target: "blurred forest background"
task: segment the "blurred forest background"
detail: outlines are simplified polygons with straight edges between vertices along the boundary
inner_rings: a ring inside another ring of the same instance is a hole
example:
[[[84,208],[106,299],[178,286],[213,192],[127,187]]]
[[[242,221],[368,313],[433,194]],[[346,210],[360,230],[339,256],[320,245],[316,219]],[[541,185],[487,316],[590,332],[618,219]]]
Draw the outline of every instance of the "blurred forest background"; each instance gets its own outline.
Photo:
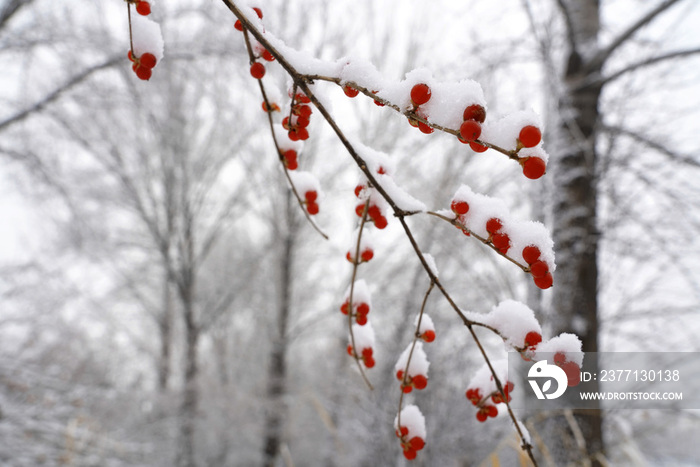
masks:
[[[129,69],[126,4],[119,0],[73,3],[44,0],[0,0],[0,399],[0,464],[10,466],[237,465],[401,466],[404,462],[392,427],[400,393],[392,368],[408,341],[428,280],[397,225],[380,232],[374,260],[362,271],[372,290],[377,366],[368,373],[376,389],[369,391],[346,354],[347,330],[339,308],[352,271],[344,257],[355,222],[353,189],[360,173],[317,114],[300,163],[318,176],[327,195],[316,219],[332,240],[323,241],[291,200],[271,142],[256,82],[251,78],[243,40],[223,2],[166,0],[153,4],[153,16],[161,25],[167,46],[150,82],[139,81]],[[423,249],[435,257],[443,281],[462,308],[485,313],[501,300],[514,297],[535,309],[548,337],[565,328],[595,335],[598,351],[699,351],[700,314],[700,155],[698,133],[700,117],[700,2],[613,0],[598,2],[535,0],[477,1],[268,0],[262,3],[267,28],[290,45],[329,60],[349,55],[371,61],[384,74],[397,80],[415,67],[428,67],[441,82],[472,78],[484,87],[490,118],[530,107],[544,116],[546,147],[554,159],[551,173],[536,183],[524,178],[517,164],[493,153],[474,154],[452,137],[421,134],[390,110],[378,108],[362,96],[350,101],[332,84],[324,88],[342,129],[367,145],[386,152],[397,162],[397,181],[433,209],[445,208],[460,183],[504,200],[520,219],[539,219],[553,227],[556,243],[566,244],[558,219],[578,213],[559,209],[563,187],[579,175],[556,168],[557,156],[579,147],[596,211],[589,224],[598,276],[590,293],[571,280],[557,292],[536,290],[518,269],[448,226],[423,217],[410,220]],[[439,336],[430,349],[430,386],[415,397],[427,418],[428,444],[414,465],[468,466],[498,458],[506,464],[515,462],[518,450],[512,426],[504,417],[479,425],[463,391],[481,361],[466,331],[443,301],[433,295],[428,305]],[[698,411],[606,411],[602,420],[607,459],[614,465],[700,465]],[[596,90],[594,127],[582,129],[564,96],[577,98],[567,74],[579,71],[572,43],[584,62],[602,51],[582,79]],[[575,316],[580,294],[594,302],[595,321]],[[266,78],[284,93],[288,81],[273,63]],[[504,355],[502,342],[484,335],[490,354]],[[558,270],[579,256],[575,248],[558,257]],[[580,5],[594,5],[600,21],[580,22],[592,14]]]

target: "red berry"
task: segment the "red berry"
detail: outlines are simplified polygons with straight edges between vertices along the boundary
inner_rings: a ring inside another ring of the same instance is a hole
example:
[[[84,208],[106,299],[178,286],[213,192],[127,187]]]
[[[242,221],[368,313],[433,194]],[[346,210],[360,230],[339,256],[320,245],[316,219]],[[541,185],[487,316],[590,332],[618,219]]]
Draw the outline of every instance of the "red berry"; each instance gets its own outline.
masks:
[[[425,104],[430,100],[431,96],[431,90],[427,84],[421,83],[413,86],[411,90],[410,95],[412,101],[415,106],[419,106]]]
[[[288,136],[291,141],[296,141],[300,140],[299,135],[295,129],[290,129],[288,133]]]
[[[408,116],[408,121],[410,125],[417,128],[418,126],[419,122],[413,118],[409,117]]]
[[[377,229],[384,229],[388,224],[388,223],[387,219],[383,216],[379,216],[379,217],[374,218],[374,224]]]
[[[418,123],[418,127],[420,131],[426,134],[430,134],[434,132],[434,129],[428,125],[424,123],[419,121]]]
[[[308,105],[297,105],[299,106],[295,106],[296,111],[295,111],[299,116],[304,117],[308,119],[312,113],[312,108]]]
[[[565,372],[567,376],[568,382],[569,387],[577,386],[580,382],[580,369],[576,363],[572,362],[565,362],[559,365]]]
[[[364,215],[365,207],[365,203],[361,203],[356,206],[355,211],[358,217],[362,217]]]
[[[424,389],[427,385],[428,383],[428,379],[423,375],[418,374],[420,375],[417,375],[412,378],[412,382],[415,388],[419,390],[420,390]]]
[[[349,262],[354,263],[354,260],[350,252],[347,252],[346,254],[346,258]]]
[[[385,104],[377,100],[374,100],[374,104],[380,107],[381,107],[385,106]]]
[[[275,58],[269,51],[265,49],[262,53],[261,56],[263,59],[269,62],[271,62],[275,60]]]
[[[424,440],[420,437],[416,436],[416,437],[411,438],[409,442],[410,446],[417,451],[421,450],[424,448],[425,444]]]
[[[308,203],[313,203],[317,200],[318,194],[315,190],[310,190],[305,193],[305,198]]]
[[[136,3],[136,10],[140,15],[147,16],[151,13],[151,9],[150,4],[146,1],[140,1]]]
[[[502,254],[506,254],[510,246],[510,239],[508,235],[503,233],[498,233],[492,236],[492,243]]]
[[[543,176],[546,172],[546,163],[541,158],[535,157],[528,157],[523,161],[522,165],[524,174],[527,178],[532,179],[537,179]]]
[[[319,206],[317,203],[313,202],[308,202],[306,206],[307,211],[310,215],[314,215],[318,214],[319,210]]]
[[[364,359],[364,363],[367,368],[371,368],[375,366],[375,360],[371,357]]]
[[[461,201],[453,200],[451,204],[451,210],[457,214],[462,215],[466,214],[469,210],[469,205],[466,201]]]
[[[496,218],[492,218],[487,221],[486,226],[487,231],[491,234],[496,234],[502,227],[502,223],[500,219]]]
[[[157,62],[156,58],[153,54],[149,53],[145,53],[140,57],[140,61],[141,65],[150,68],[154,68]]]
[[[263,18],[263,14],[261,9],[257,7],[254,7],[253,9],[256,13],[260,20],[261,19]]]
[[[257,79],[262,79],[262,78],[265,74],[265,67],[262,63],[258,62],[254,62],[251,66],[250,71],[251,76],[252,76]]]
[[[541,140],[542,135],[540,130],[535,126],[531,125],[527,125],[521,129],[519,135],[519,139],[523,146],[527,148],[533,147],[539,144]]]
[[[135,60],[132,54],[131,50],[128,50],[127,56],[130,61],[134,62]]]
[[[403,453],[406,459],[411,460],[415,459],[417,455],[417,454],[416,450],[409,448],[403,451]]]
[[[534,262],[530,267],[530,271],[534,278],[539,278],[543,277],[549,273],[549,268],[546,262],[538,261]]]
[[[138,78],[142,80],[148,80],[151,78],[152,74],[151,68],[145,67],[146,66],[137,65],[134,70]]]
[[[537,287],[541,289],[546,289],[550,288],[553,284],[553,278],[552,274],[548,272],[548,273],[543,276],[538,278],[534,278],[534,282]]]
[[[541,336],[538,332],[534,331],[529,331],[531,332],[528,332],[525,338],[525,345],[528,347],[536,346],[538,344],[542,341],[542,337]]]
[[[435,332],[432,330],[426,330],[421,336],[424,341],[429,343],[434,341],[435,339]]]
[[[283,154],[285,166],[290,170],[295,170],[298,166],[297,158],[297,154],[296,151],[292,150],[288,150]]]
[[[484,422],[486,421],[488,417],[485,411],[480,410],[476,413],[476,417],[479,422]]]
[[[310,124],[310,120],[307,118],[300,116],[299,115],[296,119],[296,125],[300,128],[306,128]]]
[[[369,249],[367,249],[361,252],[361,258],[363,262],[367,262],[371,260],[373,257],[373,250]]]
[[[359,93],[359,91],[358,90],[347,85],[346,84],[343,88],[345,95],[351,98],[352,98],[356,97]]]
[[[400,432],[401,436],[407,436],[409,432],[408,428],[405,426],[401,426],[400,428]]]
[[[349,311],[349,305],[348,300],[341,305],[340,310],[343,314],[347,315]]]
[[[355,188],[354,192],[356,196],[357,197],[359,198],[361,194],[365,187],[364,185],[360,184],[358,184]]]
[[[469,144],[470,148],[475,152],[480,153],[484,152],[489,149],[487,148],[489,147],[480,144],[473,141],[472,140]]]
[[[486,407],[487,413],[487,415],[490,417],[495,418],[498,414],[498,410],[495,405],[490,405]]]
[[[367,359],[368,358],[372,358],[373,354],[373,349],[370,347],[365,347],[364,349],[363,347],[362,354],[363,358]]]
[[[347,350],[348,355],[353,356],[353,349],[352,345],[348,345],[346,350]]]
[[[404,373],[403,370],[398,370],[396,374],[397,379],[400,381],[402,381],[404,377]]]
[[[357,313],[363,315],[365,315],[369,313],[370,312],[370,308],[368,304],[363,302],[364,303],[360,303],[357,308]]]
[[[368,213],[367,213],[370,218],[374,219],[381,216],[381,212],[380,208],[376,205],[370,205],[368,209]]]
[[[411,385],[407,385],[402,387],[402,391],[407,394],[408,393],[412,392],[412,388],[413,389]]]
[[[467,107],[463,114],[463,120],[473,120],[482,123],[485,121],[486,116],[486,112],[483,106],[476,104]]]
[[[522,255],[526,263],[530,265],[539,260],[541,253],[538,247],[534,245],[529,245],[523,248]]]
[[[477,140],[481,134],[481,124],[474,120],[468,120],[464,121],[460,127],[460,135],[465,142],[471,142]]]
[[[302,127],[296,128],[296,132],[299,140],[305,141],[309,138],[309,134],[307,129]]]
[[[361,315],[357,314],[355,318],[357,324],[361,326],[364,326],[367,322],[368,320],[366,315]]]
[[[243,31],[243,27],[241,22],[239,21],[241,20],[236,20],[236,22],[234,24],[235,29],[240,30],[238,31]]]

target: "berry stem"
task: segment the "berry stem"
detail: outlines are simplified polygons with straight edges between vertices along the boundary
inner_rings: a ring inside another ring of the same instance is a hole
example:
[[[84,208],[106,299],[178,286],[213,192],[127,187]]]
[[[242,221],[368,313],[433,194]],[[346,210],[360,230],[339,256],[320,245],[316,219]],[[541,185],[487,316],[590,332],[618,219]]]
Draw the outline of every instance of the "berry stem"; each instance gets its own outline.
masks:
[[[367,199],[360,222],[353,260],[353,270],[351,278],[350,291],[348,299],[348,328],[353,349],[353,356],[357,364],[359,371],[370,390],[374,389],[365,372],[360,360],[356,346],[352,327],[353,313],[353,302],[354,288],[357,275],[357,271],[360,263],[360,257],[361,241],[362,235],[367,218],[370,199]]]
[[[127,6],[128,17],[129,31],[129,35],[130,47],[131,54],[135,59],[135,54],[133,44],[132,22],[131,19],[131,4],[130,2],[126,2]]]
[[[286,178],[297,201],[301,209],[308,221],[313,227],[325,240],[329,239],[328,235],[319,227],[305,208],[305,201],[299,193],[291,177],[284,161],[283,151],[281,149],[277,140],[274,129],[274,124],[272,116],[272,112],[266,112],[273,142],[275,147]],[[257,80],[266,108],[270,108],[271,105],[262,80]],[[248,34],[247,27],[243,32],[247,50],[251,60],[254,61],[254,55]]]
[[[411,347],[403,373],[403,379],[401,385],[397,421],[400,431],[401,423],[401,413],[403,406],[404,393],[403,388],[407,383],[409,378],[408,371],[419,334],[420,325],[425,309],[428,298],[435,285],[435,282],[431,280],[430,284],[426,292],[420,309],[418,323],[417,323]]]

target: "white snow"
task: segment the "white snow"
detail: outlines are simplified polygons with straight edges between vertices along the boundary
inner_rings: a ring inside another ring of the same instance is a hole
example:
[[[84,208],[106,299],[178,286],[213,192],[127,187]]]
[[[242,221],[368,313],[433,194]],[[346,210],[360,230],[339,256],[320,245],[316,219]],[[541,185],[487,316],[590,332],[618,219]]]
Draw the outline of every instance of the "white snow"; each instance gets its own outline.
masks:
[[[485,362],[474,375],[471,379],[467,388],[468,389],[478,389],[482,398],[487,396],[498,390],[497,387],[493,379],[492,374],[487,364]],[[494,370],[502,385],[505,385],[508,380],[508,359],[503,359],[501,360],[493,361],[492,364]]]
[[[352,306],[353,308],[357,306],[362,303],[366,303],[371,309],[371,296],[368,285],[364,279],[360,279],[355,281],[353,289],[353,301]],[[348,287],[344,299],[346,303],[349,299],[350,295],[350,287]]]
[[[356,324],[352,324],[352,331],[354,336],[355,346],[355,351],[358,355],[361,354],[362,350],[366,348],[374,348],[375,342],[375,334],[371,322],[368,322],[363,326]],[[348,338],[351,345],[352,343],[352,339]]]
[[[544,133],[541,121],[539,117],[535,112],[531,111],[520,111],[512,113],[496,121],[486,121],[482,127],[481,140],[491,143],[507,150],[515,150],[517,147],[517,141],[520,131],[524,126],[531,125],[536,126]]]
[[[417,333],[422,334],[427,331],[430,330],[434,331],[435,329],[434,323],[430,316],[426,313],[423,313],[422,317],[419,315],[417,315],[413,325],[417,325],[420,318],[420,326]]]
[[[421,341],[416,341],[413,351],[408,369],[407,374],[412,377],[419,374],[427,377],[428,373],[428,369],[430,364],[428,360]],[[405,370],[409,355],[413,344],[409,344],[407,348],[403,351],[394,367],[394,372],[403,371]]]
[[[436,264],[435,260],[433,256],[427,253],[424,253],[423,256],[429,268],[434,275],[435,277],[439,277],[439,271]]]
[[[541,354],[549,354],[564,353],[567,361],[575,362],[580,368],[583,363],[584,354],[581,350],[582,344],[578,336],[570,333],[563,333],[558,336],[552,338],[539,344],[536,348],[535,357],[536,360],[542,360],[547,359],[547,355]],[[550,355],[548,360],[553,359]]]
[[[538,332],[541,336],[542,331],[539,323],[535,317],[534,312],[526,305],[517,301],[508,299],[501,302],[492,309],[489,313],[485,314],[467,313],[466,316],[473,321],[480,322],[496,329],[501,334],[507,346],[522,348],[524,344],[526,335],[532,331]]]
[[[400,413],[400,418],[401,426],[408,428],[408,433],[407,437],[409,440],[414,437],[421,437],[425,442],[427,433],[425,426],[425,419],[419,408],[416,406],[411,404],[404,407]],[[399,416],[397,415],[394,422],[394,428],[399,431]]]
[[[314,174],[298,170],[289,172],[290,177],[297,191],[302,198],[307,191],[316,191],[318,196],[319,201],[323,196],[320,186],[320,183]]]
[[[164,52],[164,43],[159,24],[141,15],[132,15],[131,19],[132,23],[132,36],[134,53],[137,58],[146,53],[150,53],[154,55],[159,63],[162,60]]]

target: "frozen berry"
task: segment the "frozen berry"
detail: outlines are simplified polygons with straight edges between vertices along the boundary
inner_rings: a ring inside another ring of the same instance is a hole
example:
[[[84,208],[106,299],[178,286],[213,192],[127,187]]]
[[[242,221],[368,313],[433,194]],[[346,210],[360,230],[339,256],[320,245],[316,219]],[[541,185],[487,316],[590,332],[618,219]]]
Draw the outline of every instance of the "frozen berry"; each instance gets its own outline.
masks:
[[[518,138],[523,146],[527,148],[533,147],[539,144],[541,140],[542,135],[540,130],[535,126],[531,125],[527,125],[521,129],[520,133]]]
[[[481,123],[485,122],[486,112],[483,106],[476,104],[467,107],[463,114],[463,120],[473,120]]]
[[[418,127],[420,131],[426,134],[430,134],[434,132],[434,129],[428,125],[424,123],[419,121],[418,123]]]
[[[529,245],[524,247],[522,253],[523,258],[527,264],[532,264],[539,260],[541,253],[538,247],[534,245]]]
[[[346,350],[347,350],[348,355],[353,356],[353,349],[352,345],[348,345]]]
[[[359,93],[359,91],[358,90],[347,85],[346,84],[343,88],[345,95],[351,98],[352,98],[356,97]]]
[[[360,303],[357,308],[357,313],[360,314],[366,315],[367,314],[370,312],[370,308],[368,304],[363,302],[364,303]]]
[[[528,332],[525,338],[525,344],[527,347],[531,347],[535,346],[541,342],[542,341],[542,337],[541,336],[538,332],[534,331],[529,331],[531,332]]]
[[[346,301],[341,305],[340,310],[343,314],[347,315],[349,311],[349,305],[348,301]]]
[[[553,286],[553,278],[552,274],[548,272],[543,276],[534,278],[534,282],[537,287],[541,289],[547,289]]]
[[[271,62],[275,60],[275,58],[269,51],[265,49],[262,53],[261,56],[263,59],[269,62]]]
[[[402,387],[402,391],[407,394],[411,392],[412,392],[413,387],[411,385],[407,385]]]
[[[487,221],[486,225],[486,229],[489,233],[493,235],[500,231],[502,227],[502,223],[500,219],[496,218],[492,218]]]
[[[145,1],[138,1],[136,4],[136,12],[143,16],[148,16],[151,12],[151,8],[149,2]]]
[[[479,422],[484,422],[487,420],[488,416],[486,412],[481,410],[480,410],[476,413],[476,417]]]
[[[412,101],[415,106],[419,106],[425,104],[430,100],[431,96],[431,89],[427,84],[421,83],[413,86],[411,90],[410,95]]]
[[[367,323],[368,319],[366,315],[361,315],[357,314],[355,318],[357,324],[361,326],[363,326]]]
[[[469,210],[469,205],[466,201],[461,201],[453,200],[451,204],[451,207],[452,211],[459,215],[463,215],[467,213]]]
[[[134,69],[135,72],[138,78],[142,80],[149,80],[152,75],[152,69],[141,65],[137,65]]]
[[[510,246],[510,239],[508,235],[503,233],[498,233],[492,236],[492,243],[502,254],[506,254]]]
[[[297,154],[296,151],[292,150],[288,150],[283,154],[285,166],[290,170],[295,170],[298,166],[297,158]]]
[[[460,127],[460,135],[463,141],[470,142],[477,140],[481,134],[481,125],[474,120],[468,120],[464,121]]]
[[[156,66],[157,60],[155,56],[153,54],[149,53],[144,53],[140,58],[140,62],[142,66],[144,66],[148,68],[153,68]]]
[[[428,378],[423,375],[418,374],[420,375],[417,375],[412,378],[412,382],[415,388],[419,390],[423,389],[427,386],[428,382]]]
[[[305,193],[305,198],[307,202],[311,203],[316,201],[318,196],[318,195],[317,191],[313,190],[310,190]]]
[[[315,215],[319,213],[319,206],[317,203],[313,202],[309,202],[306,206],[307,212],[311,215]]]
[[[410,446],[417,451],[421,450],[424,448],[425,444],[424,440],[420,437],[416,436],[416,437],[411,438],[409,442]]]
[[[539,278],[543,277],[549,273],[549,268],[546,262],[538,261],[534,262],[530,267],[530,271],[534,278]]]
[[[261,9],[257,7],[254,7],[253,9],[256,13],[259,19],[261,19],[263,18],[263,14]]]
[[[382,216],[380,216],[373,219],[375,227],[380,230],[385,228],[388,224],[386,217]]]
[[[364,359],[364,363],[367,368],[373,368],[375,365],[375,360],[371,357]]]
[[[429,343],[434,341],[435,339],[435,331],[431,330],[426,330],[422,335],[421,337],[424,341]]]
[[[252,76],[257,79],[262,79],[265,74],[265,67],[262,63],[258,62],[254,62],[251,66],[250,71],[251,76]]]
[[[412,460],[416,458],[417,454],[416,450],[409,448],[403,451],[403,453],[404,457],[409,460]]]
[[[363,262],[367,262],[371,260],[373,257],[373,250],[371,249],[367,249],[361,252],[361,258]]]
[[[396,374],[396,378],[400,381],[403,380],[404,376],[404,374],[403,370],[398,370]]]
[[[240,30],[238,31],[243,31],[243,29],[244,29],[240,20],[236,20],[236,22],[234,24],[235,29]]]
[[[480,153],[484,152],[489,149],[487,148],[489,147],[480,144],[473,141],[472,140],[469,144],[470,148],[475,152]]]
[[[543,176],[546,172],[546,163],[541,158],[535,157],[528,157],[522,162],[523,172],[526,177],[530,179],[537,179]]]

